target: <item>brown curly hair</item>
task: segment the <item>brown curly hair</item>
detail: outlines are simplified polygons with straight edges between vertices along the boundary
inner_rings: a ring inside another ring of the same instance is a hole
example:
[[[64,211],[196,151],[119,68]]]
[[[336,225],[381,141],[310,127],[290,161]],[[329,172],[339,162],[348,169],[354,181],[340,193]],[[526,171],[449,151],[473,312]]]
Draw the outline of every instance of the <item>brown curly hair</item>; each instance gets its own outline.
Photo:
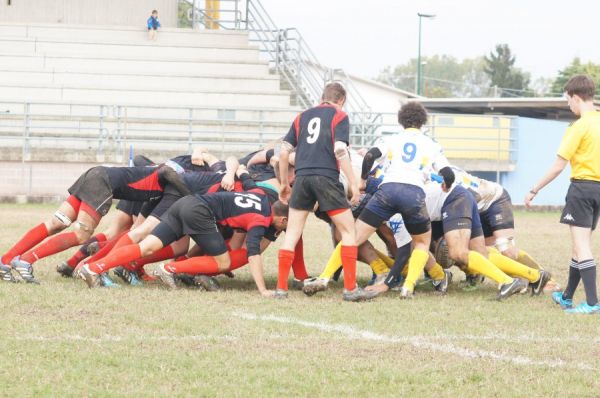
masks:
[[[427,112],[423,106],[419,103],[415,102],[408,102],[402,106],[398,113],[398,120],[399,124],[403,126],[403,128],[415,128],[420,129],[427,121],[428,116]]]

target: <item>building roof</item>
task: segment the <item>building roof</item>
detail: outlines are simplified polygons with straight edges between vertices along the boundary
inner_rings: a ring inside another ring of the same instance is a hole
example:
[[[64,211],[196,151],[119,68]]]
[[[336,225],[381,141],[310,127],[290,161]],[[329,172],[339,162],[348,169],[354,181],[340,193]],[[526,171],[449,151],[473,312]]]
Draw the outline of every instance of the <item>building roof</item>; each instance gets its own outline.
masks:
[[[433,99],[421,99],[420,101],[430,112],[441,113],[482,114],[492,114],[507,115],[554,120],[571,120],[575,118],[568,106],[567,101],[563,98],[437,98]],[[600,101],[595,101],[597,108],[600,109]]]

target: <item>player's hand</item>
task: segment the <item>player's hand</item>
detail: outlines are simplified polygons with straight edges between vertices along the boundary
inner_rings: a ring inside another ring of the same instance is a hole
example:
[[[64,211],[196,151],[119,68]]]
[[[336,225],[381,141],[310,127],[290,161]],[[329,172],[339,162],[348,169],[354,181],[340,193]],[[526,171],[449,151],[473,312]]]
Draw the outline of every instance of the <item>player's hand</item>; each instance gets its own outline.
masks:
[[[367,286],[365,289],[365,290],[369,291],[373,291],[379,293],[377,294],[381,294],[386,292],[390,289],[389,288],[385,283],[379,283],[381,284]]]
[[[525,205],[527,208],[531,208],[533,199],[535,198],[536,194],[531,192],[529,192],[525,197],[524,201]]]
[[[240,178],[242,174],[248,173],[246,166],[240,164],[236,172],[236,176],[239,178]]]
[[[221,186],[224,190],[228,191],[232,191],[234,187],[235,179],[234,175],[226,174],[223,178],[221,182]]]
[[[352,196],[351,197],[350,201],[352,206],[358,205],[360,197],[360,192],[358,186],[359,185],[353,185],[350,187]]]
[[[266,298],[270,298],[274,297],[275,293],[273,290],[264,290],[260,292],[261,296]]]
[[[366,189],[367,185],[367,181],[362,179],[361,179],[358,187],[361,192],[364,192]]]
[[[288,185],[286,184],[282,186],[279,194],[279,198],[283,203],[287,204],[289,199],[291,195],[291,187]]]

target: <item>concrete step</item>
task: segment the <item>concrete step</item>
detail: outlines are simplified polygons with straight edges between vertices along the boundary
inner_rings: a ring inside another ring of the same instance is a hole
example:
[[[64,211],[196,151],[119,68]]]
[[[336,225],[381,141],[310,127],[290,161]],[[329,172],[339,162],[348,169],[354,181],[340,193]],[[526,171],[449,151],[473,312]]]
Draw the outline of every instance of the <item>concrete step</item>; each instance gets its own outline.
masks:
[[[165,89],[171,90],[192,91],[254,91],[258,92],[265,91],[271,92],[279,90],[279,77],[268,75],[260,78],[250,77],[208,76],[189,77],[185,76],[160,76],[147,74],[141,70],[139,74],[111,74],[87,73],[30,71],[26,72],[10,70],[0,67],[0,85],[44,86],[91,87],[101,87],[107,89],[142,89],[159,91]]]
[[[109,26],[95,26],[52,24],[22,24],[0,23],[0,36],[43,39],[66,40],[77,42],[113,43],[142,44],[148,43],[147,32],[144,28]],[[165,28],[160,30],[156,41],[151,44],[158,46],[167,46],[180,45],[191,46],[228,45],[243,46],[248,44],[248,33],[241,31],[230,31],[200,30]]]
[[[14,70],[29,71],[50,70],[58,70],[71,72],[92,73],[122,73],[133,74],[138,73],[189,76],[199,75],[206,76],[253,76],[260,77],[269,75],[268,64],[257,59],[246,62],[195,58],[187,60],[170,59],[164,60],[130,57],[125,56],[100,58],[96,55],[86,56],[67,55],[63,56],[55,55],[49,55],[21,52],[17,54],[5,52],[0,46],[0,68]]]
[[[259,59],[259,52],[257,47],[243,46],[236,47],[230,46],[206,47],[163,46],[124,44],[78,43],[65,41],[37,40],[25,38],[18,38],[0,37],[0,48],[4,52],[9,52],[17,54],[32,53],[63,55],[88,55],[100,58],[107,57],[111,58],[123,56],[151,59],[168,59],[191,60],[199,58],[221,61],[255,61]]]
[[[202,92],[198,91],[189,92],[162,90],[141,90],[129,89],[125,90],[109,89],[104,89],[100,87],[76,87],[32,86],[28,87],[3,85],[0,89],[0,102],[32,101],[39,102],[51,101],[80,102],[107,104],[128,104],[162,106],[180,106],[184,104],[190,106],[221,106],[232,108],[239,106],[249,106],[257,104],[266,107],[288,107],[290,103],[289,92],[281,91],[270,92],[266,91],[257,92],[249,91],[230,91],[225,93],[221,91],[210,92],[206,91]]]

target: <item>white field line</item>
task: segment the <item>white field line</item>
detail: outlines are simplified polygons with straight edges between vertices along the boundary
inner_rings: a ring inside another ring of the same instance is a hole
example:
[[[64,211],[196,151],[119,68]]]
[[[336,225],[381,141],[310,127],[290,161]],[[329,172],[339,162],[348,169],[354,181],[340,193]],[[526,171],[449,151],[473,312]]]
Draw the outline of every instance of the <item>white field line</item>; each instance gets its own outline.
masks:
[[[352,340],[362,340],[389,343],[408,344],[416,348],[456,355],[465,358],[483,358],[501,362],[507,362],[519,365],[532,366],[541,366],[553,368],[567,367],[573,369],[597,371],[594,367],[586,364],[576,363],[568,363],[560,359],[550,360],[536,360],[520,355],[507,355],[490,351],[458,347],[450,343],[435,342],[430,340],[447,340],[442,336],[389,336],[366,330],[360,330],[348,325],[338,324],[330,324],[322,322],[310,322],[292,318],[269,315],[264,316],[248,313],[235,312],[233,315],[243,319],[275,323],[297,325],[329,333],[335,333],[339,335],[343,335]],[[461,336],[453,336],[458,340],[465,339]],[[473,339],[480,339],[476,336],[464,336]],[[512,342],[517,340],[513,337]]]

